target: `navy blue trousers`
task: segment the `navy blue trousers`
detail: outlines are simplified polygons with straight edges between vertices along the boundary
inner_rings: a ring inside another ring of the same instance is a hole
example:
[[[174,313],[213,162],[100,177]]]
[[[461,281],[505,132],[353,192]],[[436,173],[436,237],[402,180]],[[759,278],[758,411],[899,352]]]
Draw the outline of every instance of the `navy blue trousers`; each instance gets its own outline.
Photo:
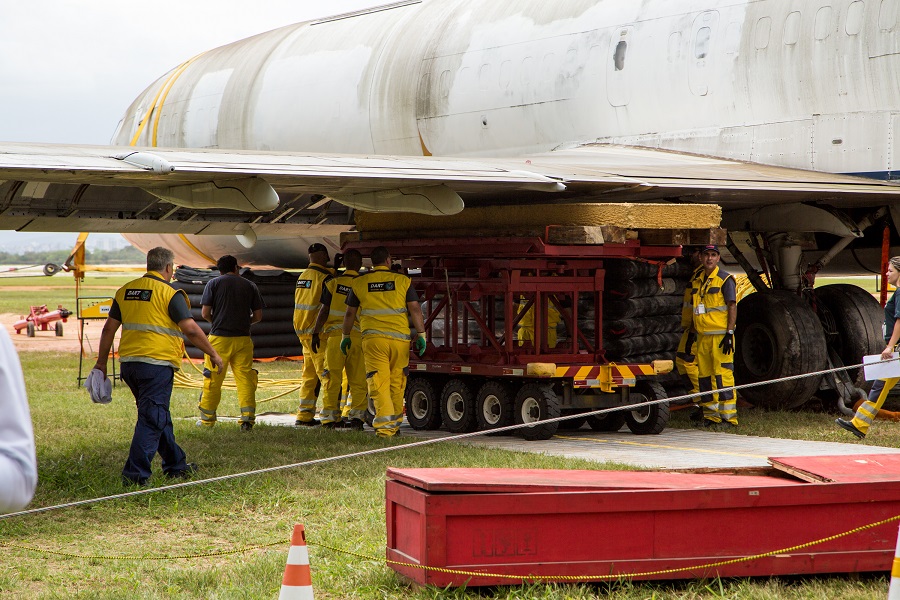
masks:
[[[122,472],[123,479],[128,482],[144,484],[151,477],[151,463],[156,453],[161,455],[163,472],[173,477],[186,469],[186,457],[184,452],[175,441],[172,421],[169,409],[174,377],[174,368],[139,362],[122,362],[121,367],[121,378],[128,385],[136,399],[137,409],[137,419],[128,458]]]

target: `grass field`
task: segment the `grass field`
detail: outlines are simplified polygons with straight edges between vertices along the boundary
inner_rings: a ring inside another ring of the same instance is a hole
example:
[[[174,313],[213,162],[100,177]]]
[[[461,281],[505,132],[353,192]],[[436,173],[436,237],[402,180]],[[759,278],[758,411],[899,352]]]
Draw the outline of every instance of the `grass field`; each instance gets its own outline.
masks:
[[[872,575],[658,583],[616,583],[578,586],[528,585],[466,591],[412,587],[385,566],[384,480],[387,467],[489,467],[581,469],[624,468],[620,466],[455,445],[431,446],[288,470],[4,520],[0,520],[0,598],[276,598],[294,523],[306,525],[316,598],[409,599],[488,597],[509,599],[610,598],[619,600],[732,598],[737,599],[883,599],[888,591],[885,577]],[[133,400],[123,386],[116,389],[112,405],[94,405],[76,384],[78,355],[32,352],[21,354],[36,433],[40,481],[33,508],[121,493],[120,475],[135,420]],[[171,402],[177,439],[207,478],[405,443],[403,439],[381,442],[369,434],[259,426],[243,435],[234,423],[220,422],[212,431],[195,428],[197,390],[177,389]],[[833,415],[815,412],[768,412],[747,409],[741,413],[741,434],[847,442],[849,435],[833,426]],[[900,447],[900,426],[879,422],[862,444]],[[296,379],[299,375],[295,363],[261,364],[262,377]],[[259,405],[259,411],[289,412],[295,409],[296,394]],[[236,414],[234,392],[225,392],[220,415]],[[686,414],[677,412],[670,426],[688,427]],[[257,394],[261,400],[276,395],[280,390],[266,387]],[[165,485],[166,479],[156,472],[150,484],[154,487]],[[47,295],[68,293],[63,286],[52,286]],[[110,291],[126,278],[102,282]],[[0,302],[6,302],[8,290],[1,291]]]

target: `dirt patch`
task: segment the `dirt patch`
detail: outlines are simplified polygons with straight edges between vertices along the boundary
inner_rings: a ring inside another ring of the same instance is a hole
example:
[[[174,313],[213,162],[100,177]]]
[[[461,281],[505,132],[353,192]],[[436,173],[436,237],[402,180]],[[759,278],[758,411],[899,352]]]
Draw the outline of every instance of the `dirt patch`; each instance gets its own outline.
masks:
[[[79,321],[73,317],[68,318],[62,325],[63,329],[63,336],[59,337],[55,335],[55,323],[49,323],[47,331],[35,330],[35,337],[28,337],[25,330],[17,334],[13,325],[21,319],[21,315],[12,313],[0,313],[0,321],[12,340],[17,352],[37,351],[50,352],[71,352],[76,353],[81,350],[81,344],[79,330]],[[84,334],[84,350],[86,356],[95,357],[98,349],[100,334],[105,320],[86,320]]]

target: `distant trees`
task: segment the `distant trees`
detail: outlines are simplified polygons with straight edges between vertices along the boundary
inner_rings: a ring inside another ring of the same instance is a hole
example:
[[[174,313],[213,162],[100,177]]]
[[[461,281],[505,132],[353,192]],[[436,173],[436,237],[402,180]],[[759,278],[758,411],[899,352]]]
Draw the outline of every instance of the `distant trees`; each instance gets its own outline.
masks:
[[[42,265],[50,263],[62,265],[66,260],[71,252],[63,250],[53,251],[31,251],[22,253],[0,252],[0,265]],[[131,246],[113,250],[87,250],[85,255],[87,264],[98,265],[135,264],[143,264],[146,259],[145,255]]]

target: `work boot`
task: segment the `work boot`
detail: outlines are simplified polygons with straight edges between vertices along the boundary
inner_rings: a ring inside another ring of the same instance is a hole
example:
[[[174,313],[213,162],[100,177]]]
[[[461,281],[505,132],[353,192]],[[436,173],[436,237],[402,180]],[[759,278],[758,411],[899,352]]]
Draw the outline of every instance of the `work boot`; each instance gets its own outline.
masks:
[[[295,426],[300,427],[318,427],[321,423],[319,420],[315,419],[308,421],[302,421],[298,419],[295,422]]]
[[[181,471],[166,473],[166,477],[169,479],[186,479],[190,478],[193,474],[197,473],[199,469],[197,463],[187,463],[185,468]]]
[[[206,428],[210,428],[214,427],[215,423],[215,421],[205,421],[202,419],[198,419],[195,424],[197,427]]]
[[[251,431],[254,425],[254,423],[246,421],[245,422],[241,422],[240,426],[240,430],[243,432],[247,432]]]
[[[691,413],[689,418],[691,422],[696,423],[700,423],[703,418],[703,412],[702,408],[698,407],[694,407]]]
[[[719,427],[720,422],[713,421],[709,419],[704,418],[702,421],[702,428],[709,430],[715,430]]]
[[[866,434],[861,431],[849,421],[839,418],[835,420],[837,425],[850,432],[858,438],[861,439],[865,438]]]
[[[322,423],[321,426],[324,429],[343,429],[343,421],[329,421],[331,422]]]
[[[348,429],[356,431],[360,431],[364,430],[364,420],[356,418],[352,418],[347,421],[345,427]]]

